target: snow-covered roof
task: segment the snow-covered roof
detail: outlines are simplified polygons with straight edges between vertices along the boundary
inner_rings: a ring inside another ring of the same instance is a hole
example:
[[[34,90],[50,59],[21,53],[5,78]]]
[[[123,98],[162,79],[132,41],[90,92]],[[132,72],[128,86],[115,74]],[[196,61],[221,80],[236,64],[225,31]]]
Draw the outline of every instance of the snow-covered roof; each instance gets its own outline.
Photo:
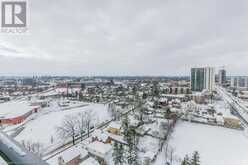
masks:
[[[68,149],[52,158],[47,161],[50,165],[58,165],[58,158],[61,157],[62,157],[62,159],[66,162],[68,162],[76,157],[80,155],[81,158],[83,158],[87,156],[88,154],[88,152],[79,145],[75,145],[77,146],[74,146]]]
[[[236,120],[241,120],[237,117],[232,115],[233,116],[229,115],[223,115],[223,118],[226,118]]]
[[[105,142],[108,138],[109,137],[106,133],[99,129],[95,130],[92,134],[92,137],[98,138],[99,141],[101,141]]]
[[[113,128],[120,129],[121,127],[121,123],[119,122],[111,122],[108,127],[109,128]]]
[[[224,123],[224,119],[223,116],[221,116],[217,115],[216,117],[216,121],[219,122]]]
[[[110,133],[108,133],[108,136],[113,140],[123,144],[127,144],[127,143],[123,138],[123,136],[117,135]]]
[[[87,146],[88,152],[101,158],[103,158],[109,154],[112,150],[112,146],[109,144],[105,144],[101,142],[95,141],[91,143]]]
[[[23,115],[28,112],[34,109],[35,108],[39,107],[37,106],[30,106],[30,104],[26,101],[12,101],[8,102],[0,104],[0,119],[3,118],[12,118],[17,117]]]
[[[89,157],[89,158],[79,164],[80,165],[100,165],[98,162],[98,161],[91,157]]]

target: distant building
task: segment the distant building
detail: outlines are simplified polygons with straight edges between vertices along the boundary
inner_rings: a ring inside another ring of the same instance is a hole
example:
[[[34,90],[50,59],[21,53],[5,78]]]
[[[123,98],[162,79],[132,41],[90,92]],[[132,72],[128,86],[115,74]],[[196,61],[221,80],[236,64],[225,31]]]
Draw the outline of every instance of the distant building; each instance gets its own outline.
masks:
[[[215,79],[214,68],[210,67],[206,67],[204,68],[192,68],[191,71],[191,90],[194,91],[198,91],[200,92],[205,89],[209,91],[212,91],[214,88],[215,83]]]
[[[22,81],[22,85],[27,86],[35,86],[36,84],[36,80],[33,78],[24,78]]]
[[[224,69],[220,69],[222,70],[219,70],[218,78],[219,84],[223,85],[224,84],[226,83],[226,70]]]
[[[236,77],[231,77],[231,87],[234,88],[248,88],[248,77],[242,76],[234,76]]]
[[[204,68],[192,68],[191,71],[191,90],[194,91],[202,91],[204,88]]]

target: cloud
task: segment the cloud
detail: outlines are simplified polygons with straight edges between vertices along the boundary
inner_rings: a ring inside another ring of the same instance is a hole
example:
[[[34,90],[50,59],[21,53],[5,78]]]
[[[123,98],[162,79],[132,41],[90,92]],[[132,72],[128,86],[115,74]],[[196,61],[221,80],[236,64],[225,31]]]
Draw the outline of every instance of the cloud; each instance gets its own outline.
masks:
[[[55,1],[43,0],[41,1],[29,1],[30,5],[30,34],[17,36],[12,35],[10,36],[4,35],[0,36],[0,43],[4,43],[8,47],[0,45],[0,54],[5,55],[5,60],[11,60],[14,64],[11,69],[12,73],[49,74],[74,75],[189,75],[190,67],[197,65],[226,66],[230,74],[248,74],[245,59],[247,62],[248,24],[248,2],[245,0],[236,1],[230,0],[188,0],[187,2],[182,0],[139,0],[135,1],[131,0],[103,0],[100,2],[89,0],[82,1],[78,0],[72,1],[61,0],[59,4]],[[8,72],[4,65],[0,65],[0,75]],[[17,67],[25,64],[24,68]],[[2,58],[0,62],[3,63]]]

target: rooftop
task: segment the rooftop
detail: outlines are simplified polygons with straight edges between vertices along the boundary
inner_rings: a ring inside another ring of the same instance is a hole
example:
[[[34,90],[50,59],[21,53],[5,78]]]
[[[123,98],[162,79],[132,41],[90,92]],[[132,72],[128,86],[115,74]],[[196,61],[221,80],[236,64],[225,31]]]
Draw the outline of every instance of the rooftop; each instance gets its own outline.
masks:
[[[86,157],[88,154],[88,152],[84,149],[80,146],[82,145],[77,145],[75,146],[74,146],[68,149],[52,158],[47,161],[50,165],[57,165],[58,163],[58,158],[61,157],[62,157],[65,162],[68,162],[79,155],[81,155],[79,156],[83,158]]]
[[[99,162],[94,159],[94,158],[90,157],[78,165],[101,165],[98,163]]]
[[[34,108],[39,106],[30,106],[30,104],[26,101],[11,101],[9,102],[8,102],[0,104],[0,119],[3,118],[12,118],[17,117],[23,115],[28,112],[32,110]]]
[[[94,155],[99,156],[97,157],[103,158],[111,152],[112,148],[113,147],[109,144],[105,144],[101,142],[96,141],[91,143],[87,146],[88,152],[89,152]]]

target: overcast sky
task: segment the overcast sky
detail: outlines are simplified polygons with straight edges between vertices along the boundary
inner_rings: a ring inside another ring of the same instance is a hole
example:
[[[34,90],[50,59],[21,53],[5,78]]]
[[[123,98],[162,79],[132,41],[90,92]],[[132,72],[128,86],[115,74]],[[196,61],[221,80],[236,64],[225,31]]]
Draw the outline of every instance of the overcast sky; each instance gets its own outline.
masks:
[[[248,75],[248,0],[242,0],[122,0],[46,0],[29,0],[30,22],[29,31],[29,35],[6,35],[0,34],[0,75],[76,75],[80,76],[91,75],[189,75],[190,67],[199,66],[214,66],[216,67],[225,66],[229,74],[236,75]]]

